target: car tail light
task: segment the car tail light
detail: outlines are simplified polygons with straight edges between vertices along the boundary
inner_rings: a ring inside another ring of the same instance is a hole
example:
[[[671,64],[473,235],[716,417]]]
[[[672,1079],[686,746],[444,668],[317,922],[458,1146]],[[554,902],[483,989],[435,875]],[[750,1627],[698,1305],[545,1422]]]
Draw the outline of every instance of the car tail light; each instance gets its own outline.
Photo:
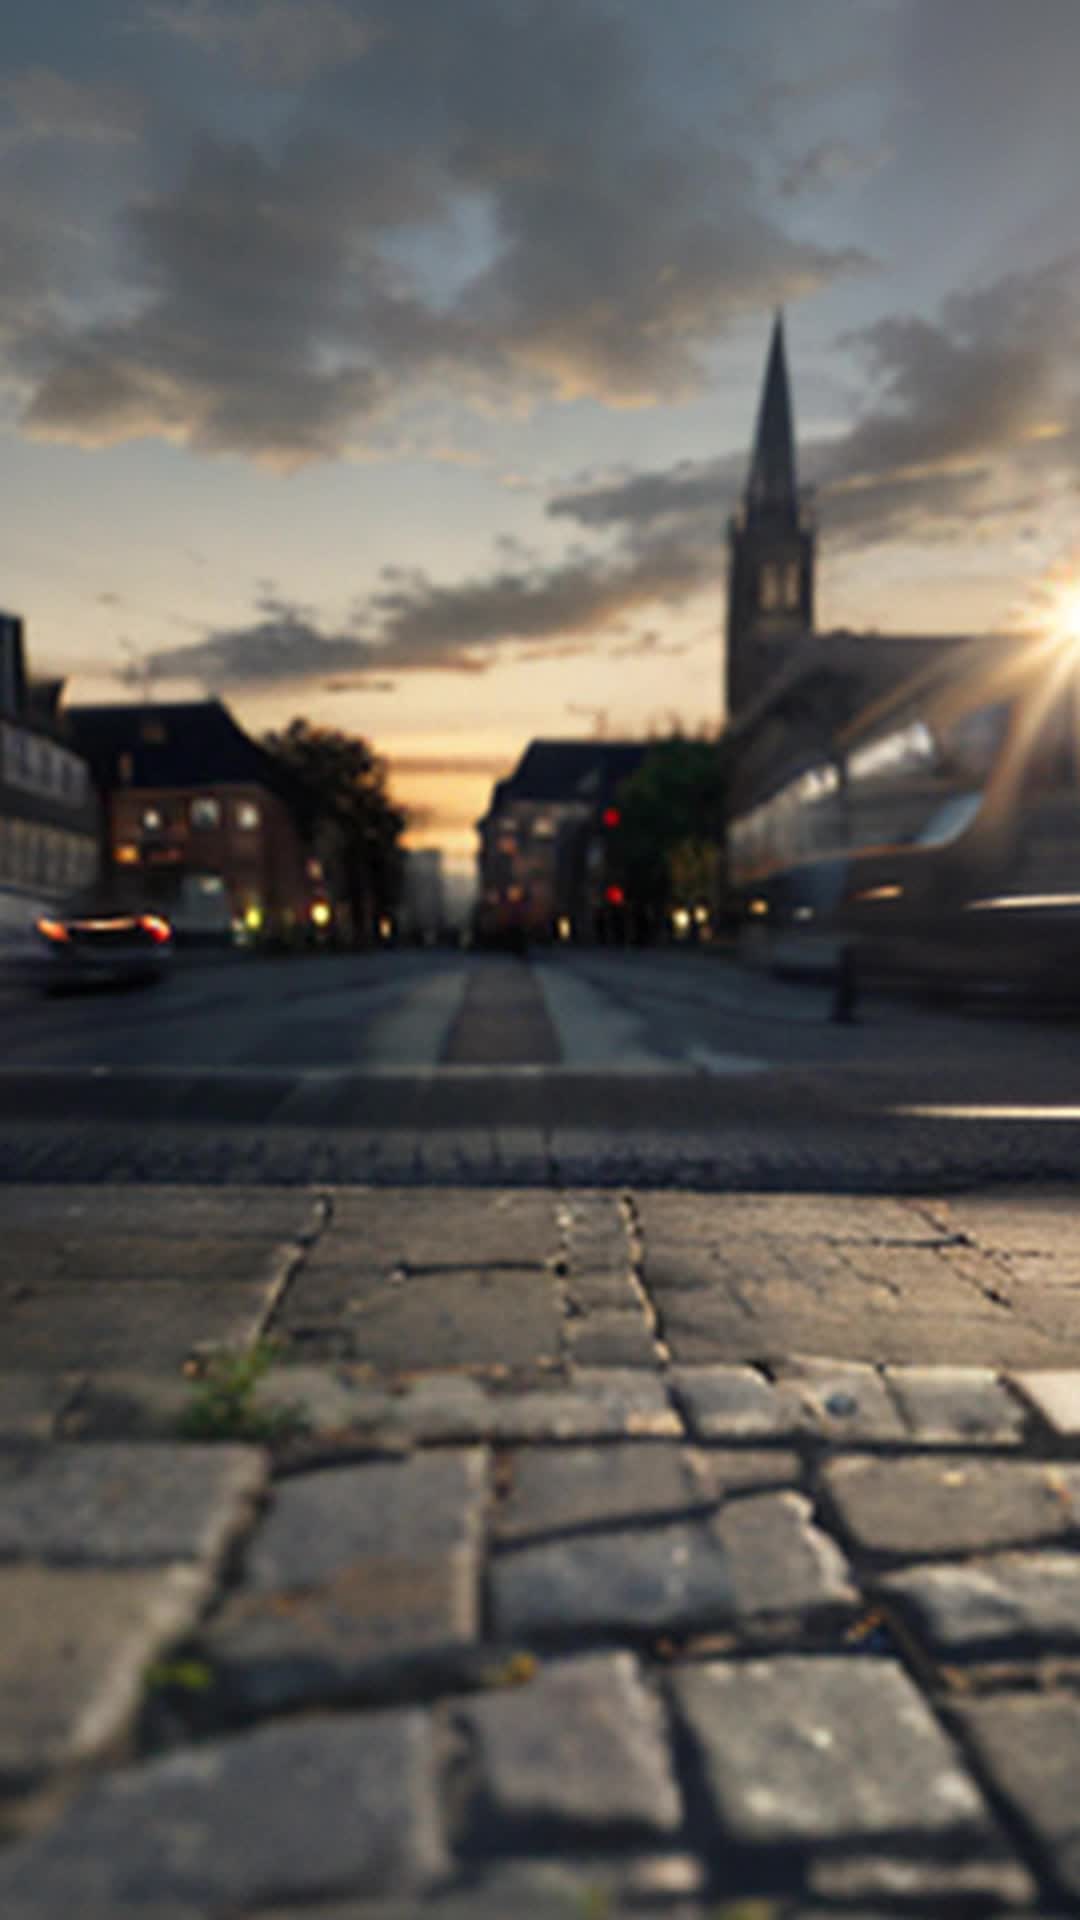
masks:
[[[171,937],[171,927],[168,921],[162,917],[154,914],[146,914],[139,917],[138,924],[142,930],[150,934],[151,938],[158,944],[163,944],[169,941]]]
[[[69,942],[70,937],[67,927],[61,922],[43,917],[37,920],[36,929],[44,938],[54,943],[60,944]]]

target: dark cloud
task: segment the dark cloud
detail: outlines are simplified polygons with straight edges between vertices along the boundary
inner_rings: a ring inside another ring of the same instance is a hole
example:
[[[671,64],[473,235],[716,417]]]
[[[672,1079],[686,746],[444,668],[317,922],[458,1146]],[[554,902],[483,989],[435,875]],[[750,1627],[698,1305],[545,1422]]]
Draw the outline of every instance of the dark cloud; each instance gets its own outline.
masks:
[[[889,539],[955,538],[1029,509],[1055,482],[1080,479],[1080,262],[1069,257],[1028,275],[1015,274],[948,299],[936,319],[894,315],[845,338],[841,346],[870,377],[866,399],[849,432],[800,447],[801,471],[815,486],[826,539],[868,546]],[[554,497],[548,512],[594,531],[615,532],[630,548],[662,527],[688,547],[715,545],[745,475],[746,455],[627,475],[614,482],[586,485]],[[798,361],[791,370],[798,399]]]
[[[199,3],[157,6],[154,24],[216,58],[231,52],[261,79],[297,88],[284,131],[245,141],[203,136],[182,178],[142,194],[124,216],[131,277],[114,285],[113,316],[53,331],[33,347],[27,429],[93,446],[147,434],[286,466],[334,457],[377,434],[431,382],[453,380],[456,400],[521,404],[548,394],[630,404],[686,393],[703,377],[703,352],[737,315],[812,289],[861,263],[862,255],[789,234],[759,199],[749,166],[679,122],[661,90],[652,90],[633,21],[592,0],[568,8],[502,0],[377,0],[362,9],[343,0],[258,0],[250,6]]]
[[[439,584],[421,571],[385,570],[379,589],[355,609],[347,630],[325,633],[309,611],[265,591],[259,600],[257,619],[248,627],[215,631],[195,645],[159,650],[148,657],[144,668],[156,676],[194,677],[215,690],[243,684],[271,685],[329,676],[335,691],[361,683],[372,691],[389,676],[418,671],[484,673],[511,644],[526,642],[524,658],[549,658],[586,651],[590,638],[623,616],[658,603],[679,605],[715,573],[715,558],[676,534],[652,534],[613,556],[579,553],[548,567],[537,564],[451,585]]]
[[[353,9],[335,0],[257,0],[245,6],[214,4],[214,0],[163,0],[146,8],[143,24],[186,42],[212,56],[232,59],[243,74],[272,87],[293,88],[304,86],[320,72],[363,57],[372,43],[373,26]]]
[[[87,85],[48,67],[36,66],[6,73],[0,81],[0,149],[25,142],[43,140],[85,141],[109,143],[135,140],[145,123],[145,108],[132,92],[113,86]]]

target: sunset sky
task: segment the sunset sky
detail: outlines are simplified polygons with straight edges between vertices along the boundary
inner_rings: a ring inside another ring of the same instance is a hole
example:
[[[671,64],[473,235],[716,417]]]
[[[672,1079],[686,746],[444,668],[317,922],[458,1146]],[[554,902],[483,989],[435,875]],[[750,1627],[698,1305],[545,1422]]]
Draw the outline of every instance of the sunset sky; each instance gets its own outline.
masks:
[[[535,735],[628,735],[719,721],[726,518],[743,475],[774,308],[785,308],[804,479],[815,485],[822,536],[820,624],[934,632],[1002,627],[1076,557],[1080,432],[1080,3],[1065,0],[38,0],[5,10],[0,31],[0,331],[5,477],[0,605],[25,616],[33,671],[68,674],[71,700],[130,698],[135,670],[161,699],[218,691],[253,732],[300,713],[371,737],[418,816],[414,839],[464,859],[492,781]]]

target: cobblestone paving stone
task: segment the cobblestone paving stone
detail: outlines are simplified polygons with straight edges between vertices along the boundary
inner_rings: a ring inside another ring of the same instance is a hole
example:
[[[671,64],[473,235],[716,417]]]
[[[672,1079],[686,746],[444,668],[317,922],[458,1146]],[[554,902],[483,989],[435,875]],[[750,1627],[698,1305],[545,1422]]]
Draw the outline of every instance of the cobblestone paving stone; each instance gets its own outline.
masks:
[[[218,1442],[180,1437],[198,1386],[162,1348],[98,1369],[92,1348],[72,1368],[0,1372],[0,1899],[2,1920],[452,1920],[586,1920],[651,1915],[676,1920],[1060,1919],[1080,1906],[1076,1779],[1080,1764],[1080,1368],[985,1362],[956,1366],[819,1348],[775,1350],[768,1315],[753,1346],[754,1273],[742,1267],[739,1343],[722,1359],[668,1361],[666,1308],[676,1294],[692,1315],[712,1248],[759,1239],[762,1276],[861,1273],[882,1324],[881,1275],[904,1270],[917,1296],[925,1260],[973,1256],[965,1288],[1022,1260],[1070,1272],[1067,1211],[943,1201],[616,1194],[488,1194],[471,1241],[473,1196],[358,1193],[276,1195],[260,1229],[288,1257],[260,1324],[280,1340],[279,1362],[223,1409]],[[309,1279],[332,1325],[369,1282],[396,1291],[440,1270],[445,1278],[499,1274],[533,1288],[537,1347],[492,1359],[493,1341],[450,1369],[437,1341],[315,1365],[296,1338]],[[616,1313],[647,1327],[655,1310],[660,1339],[636,1365],[577,1365],[567,1329]],[[56,1230],[144,1239],[156,1195],[76,1193]],[[216,1194],[189,1217],[186,1246],[245,1242],[245,1222]],[[169,1235],[185,1239],[183,1195],[165,1199]],[[196,1259],[175,1284],[208,1294]],[[30,1232],[36,1214],[16,1189],[13,1217]],[[114,1285],[141,1292],[132,1267]]]

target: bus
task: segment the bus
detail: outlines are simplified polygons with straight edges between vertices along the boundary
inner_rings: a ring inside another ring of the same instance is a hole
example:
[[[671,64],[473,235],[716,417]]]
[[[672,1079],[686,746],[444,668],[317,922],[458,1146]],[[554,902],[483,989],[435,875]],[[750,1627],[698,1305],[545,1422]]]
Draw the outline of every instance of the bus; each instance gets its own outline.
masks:
[[[780,973],[838,977],[850,967],[862,976],[933,981],[952,988],[1006,987],[1075,998],[1080,980],[1080,649],[1075,641],[1011,637],[958,648],[862,714],[822,753],[775,786],[743,796],[729,826],[728,857],[747,953]]]

